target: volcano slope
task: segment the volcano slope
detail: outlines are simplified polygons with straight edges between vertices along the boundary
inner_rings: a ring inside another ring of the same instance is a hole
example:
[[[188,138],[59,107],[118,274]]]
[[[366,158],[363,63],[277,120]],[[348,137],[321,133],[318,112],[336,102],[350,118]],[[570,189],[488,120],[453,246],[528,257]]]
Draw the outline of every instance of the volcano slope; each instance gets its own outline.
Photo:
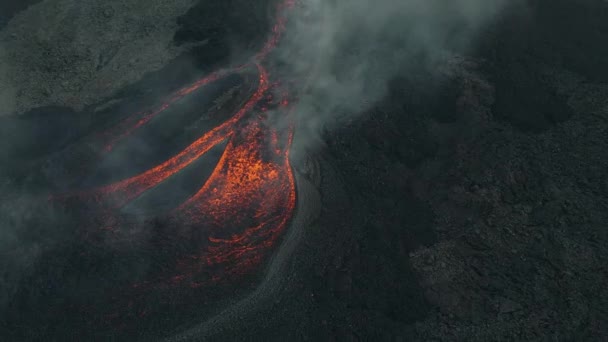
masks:
[[[178,235],[166,234],[181,226],[163,218],[148,222],[150,230],[129,232],[130,236],[145,237],[141,246],[107,231],[103,239],[81,240],[79,234],[90,213],[78,207],[67,211],[49,210],[46,195],[58,189],[72,189],[74,175],[65,173],[64,161],[74,159],[78,170],[89,145],[73,150],[66,148],[102,123],[104,127],[176,90],[227,63],[230,37],[242,42],[263,42],[270,23],[264,23],[266,6],[251,12],[260,32],[252,38],[241,32],[236,0],[213,10],[213,2],[201,1],[180,19],[174,43],[195,46],[163,69],[78,113],[70,108],[44,107],[21,117],[2,118],[3,137],[20,131],[10,149],[2,149],[3,228],[21,227],[2,241],[14,241],[10,248],[3,247],[2,317],[0,331],[9,340],[69,339],[164,339],[172,341],[283,340],[446,340],[467,341],[518,340],[606,340],[608,296],[606,289],[608,178],[606,54],[601,43],[607,39],[605,1],[524,0],[526,12],[515,7],[483,34],[478,49],[443,60],[440,74],[421,66],[394,78],[385,97],[355,120],[339,121],[321,136],[317,149],[304,151],[292,164],[297,197],[293,220],[262,270],[231,284],[191,292],[181,287],[152,288],[145,282],[140,289],[117,287],[114,280],[144,278],[152,265],[166,265],[155,274],[174,271],[175,252],[191,250]],[[237,108],[255,89],[256,71],[249,70],[217,86],[215,99],[241,84],[231,98]],[[171,206],[193,193],[177,191],[166,199],[153,193],[127,209],[137,217]],[[191,185],[212,172],[226,146],[219,145],[176,182]],[[112,181],[119,163],[110,158],[92,179],[83,179],[93,185]],[[171,236],[162,249],[150,249],[162,236]],[[168,156],[179,150],[179,134],[174,146],[158,153]],[[180,60],[196,60],[196,74]],[[154,153],[138,162],[155,164]],[[216,117],[218,123],[231,116],[227,112]],[[296,126],[294,144],[303,136]],[[153,130],[142,136],[160,138]],[[116,287],[118,296],[103,292]],[[126,150],[141,152],[137,144]],[[183,132],[183,145],[191,139]],[[136,170],[122,170],[131,176]]]

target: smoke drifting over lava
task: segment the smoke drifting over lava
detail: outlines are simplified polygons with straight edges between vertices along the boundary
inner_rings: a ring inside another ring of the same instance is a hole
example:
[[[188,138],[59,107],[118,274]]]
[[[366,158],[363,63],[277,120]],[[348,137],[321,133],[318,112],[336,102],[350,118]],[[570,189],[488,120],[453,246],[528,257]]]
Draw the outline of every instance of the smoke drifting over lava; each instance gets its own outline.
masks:
[[[415,67],[432,68],[449,50],[469,47],[483,24],[497,14],[504,0],[458,0],[454,1],[392,0],[338,0],[330,1],[312,0],[296,2],[288,0],[281,3],[296,7],[287,17],[279,16],[268,41],[254,57],[256,61],[264,60],[272,52],[267,61],[269,65],[259,70],[260,87],[247,105],[224,124],[202,136],[182,152],[144,172],[97,189],[94,195],[120,207],[181,170],[215,146],[233,136],[236,122],[246,115],[269,92],[276,92],[275,97],[280,99],[283,88],[267,84],[267,68],[273,82],[294,83],[295,124],[291,115],[273,115],[273,127],[255,124],[245,125],[237,140],[228,142],[225,153],[240,160],[221,160],[216,173],[211,175],[209,183],[193,196],[182,209],[196,222],[212,222],[220,226],[237,223],[250,226],[241,236],[233,235],[210,237],[209,253],[197,254],[177,277],[196,278],[189,273],[199,271],[198,265],[231,264],[224,273],[236,273],[261,263],[265,250],[276,244],[294,209],[296,193],[288,157],[298,158],[302,150],[315,146],[319,133],[363,111],[384,95],[388,81],[395,76]],[[121,140],[146,125],[156,116],[192,92],[225,76],[221,71],[178,91],[158,108],[122,120],[115,130],[106,131],[110,140],[101,150],[109,154]],[[11,236],[11,250],[23,242],[16,232],[32,225],[21,221],[32,213],[31,205],[22,206],[30,212],[22,214],[12,206],[22,204],[5,202],[2,209],[13,214],[6,223],[2,222],[1,236]],[[39,251],[33,246],[22,255],[14,254],[15,258],[37,257]],[[240,208],[242,217],[228,217]],[[197,287],[199,282],[187,278],[191,287]],[[212,193],[216,188],[227,192],[219,195]],[[285,108],[274,110],[275,114],[285,112]],[[209,217],[199,218],[205,209]],[[295,125],[296,135],[292,141],[292,129]],[[8,299],[0,298],[1,308]],[[53,213],[39,217],[60,216]],[[268,157],[264,153],[269,151],[275,154]],[[253,217],[260,222],[249,223]],[[271,136],[267,141],[259,136]],[[58,232],[49,235],[53,236],[65,234]],[[46,223],[34,222],[40,227]]]

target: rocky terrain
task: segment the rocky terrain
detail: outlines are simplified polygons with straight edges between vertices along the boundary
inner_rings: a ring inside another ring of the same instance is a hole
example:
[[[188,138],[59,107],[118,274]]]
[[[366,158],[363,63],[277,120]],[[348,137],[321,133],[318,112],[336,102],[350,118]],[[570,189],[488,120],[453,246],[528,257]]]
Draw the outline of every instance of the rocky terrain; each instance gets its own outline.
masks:
[[[301,183],[319,190],[322,206],[317,218],[304,229],[276,281],[276,286],[247,310],[216,316],[208,321],[193,319],[180,328],[168,327],[162,336],[177,335],[169,340],[428,341],[498,341],[509,340],[601,341],[608,337],[608,293],[606,289],[608,248],[608,44],[608,2],[597,0],[523,0],[506,11],[483,32],[473,49],[453,51],[431,67],[423,63],[391,79],[388,93],[358,117],[336,118],[321,135],[322,143],[296,169]],[[266,5],[248,5],[243,1],[181,1],[169,3],[84,1],[46,0],[14,15],[0,33],[0,101],[4,115],[39,115],[44,112],[101,113],[134,97],[141,102],[174,88],[181,83],[259,43],[266,30]],[[34,156],[4,170],[9,183],[40,157]],[[31,21],[49,22],[44,29],[32,30]],[[2,282],[12,284],[19,282],[7,271]],[[242,6],[250,6],[243,22]],[[31,143],[28,139],[20,146],[26,150]],[[64,146],[48,144],[50,150]]]
[[[174,32],[177,28],[176,17],[184,13],[195,3],[191,0],[151,3],[147,1],[84,1],[59,0],[39,2],[16,14],[4,28],[0,36],[0,98],[3,105],[0,115],[25,112],[33,108],[51,105],[57,105],[81,109],[111,95],[115,91],[141,78],[145,73],[159,69],[182,51],[172,43]]]
[[[510,12],[488,32],[476,55],[448,61],[441,91],[425,93],[419,85],[432,78],[428,75],[409,75],[394,82],[391,93],[360,122],[346,125],[340,140],[327,136],[330,147],[350,184],[360,184],[373,218],[354,247],[357,252],[370,240],[391,241],[395,246],[387,250],[377,247],[366,256],[360,252],[349,255],[358,264],[374,263],[375,277],[387,275],[383,284],[400,284],[388,275],[404,274],[411,266],[430,311],[417,317],[408,340],[601,340],[606,334],[607,294],[604,289],[607,233],[606,228],[608,150],[606,64],[606,53],[596,45],[607,34],[607,5],[592,0],[584,3],[532,1],[526,13]],[[385,295],[366,305],[370,316],[380,314],[398,327],[385,340],[395,339],[407,323],[406,314],[394,315],[399,292],[390,286]],[[369,286],[370,279],[358,284],[355,279],[366,272],[354,272],[350,296]],[[364,329],[354,335],[364,340],[369,336]]]

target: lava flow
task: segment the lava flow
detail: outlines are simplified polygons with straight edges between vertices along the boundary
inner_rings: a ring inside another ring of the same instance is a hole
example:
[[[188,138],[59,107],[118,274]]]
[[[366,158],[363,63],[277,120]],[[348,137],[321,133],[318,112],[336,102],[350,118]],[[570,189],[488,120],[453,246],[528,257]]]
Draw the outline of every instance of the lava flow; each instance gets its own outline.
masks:
[[[271,76],[264,65],[264,61],[278,43],[286,25],[286,11],[295,5],[295,0],[285,0],[278,5],[278,16],[270,37],[249,64],[213,73],[171,95],[155,110],[143,111],[125,119],[116,126],[98,136],[105,141],[104,153],[110,153],[116,145],[136,130],[143,129],[152,119],[183,98],[211,83],[252,65],[257,68],[258,78],[257,89],[236,113],[218,126],[205,133],[180,152],[161,163],[132,177],[85,192],[85,194],[103,205],[103,215],[107,216],[105,221],[120,225],[120,209],[156,186],[177,174],[219,144],[227,144],[216,167],[204,184],[195,194],[172,210],[170,215],[183,225],[202,230],[207,237],[200,245],[200,250],[177,261],[174,274],[168,276],[172,283],[177,282],[196,287],[206,284],[196,273],[203,270],[212,271],[211,280],[220,280],[226,277],[248,273],[261,263],[286,227],[294,212],[296,199],[294,179],[289,160],[289,151],[293,136],[293,124],[280,131],[268,124],[267,113],[271,107],[279,113],[289,116],[287,95],[274,100],[278,80],[271,80]]]

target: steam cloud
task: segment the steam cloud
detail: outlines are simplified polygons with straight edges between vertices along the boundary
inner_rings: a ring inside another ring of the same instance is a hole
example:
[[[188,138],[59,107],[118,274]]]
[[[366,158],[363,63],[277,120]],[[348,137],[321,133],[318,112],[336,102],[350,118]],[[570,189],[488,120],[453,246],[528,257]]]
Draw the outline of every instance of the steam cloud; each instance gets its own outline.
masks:
[[[300,97],[297,110],[299,134],[294,150],[308,146],[317,141],[320,130],[329,129],[342,118],[352,116],[363,111],[385,94],[388,82],[397,75],[402,75],[413,68],[426,68],[430,70],[451,51],[464,51],[471,47],[482,28],[504,8],[506,0],[309,0],[304,2],[304,10],[295,11],[292,26],[287,31],[280,59],[282,63],[287,65],[292,78],[305,82],[308,87]]]

